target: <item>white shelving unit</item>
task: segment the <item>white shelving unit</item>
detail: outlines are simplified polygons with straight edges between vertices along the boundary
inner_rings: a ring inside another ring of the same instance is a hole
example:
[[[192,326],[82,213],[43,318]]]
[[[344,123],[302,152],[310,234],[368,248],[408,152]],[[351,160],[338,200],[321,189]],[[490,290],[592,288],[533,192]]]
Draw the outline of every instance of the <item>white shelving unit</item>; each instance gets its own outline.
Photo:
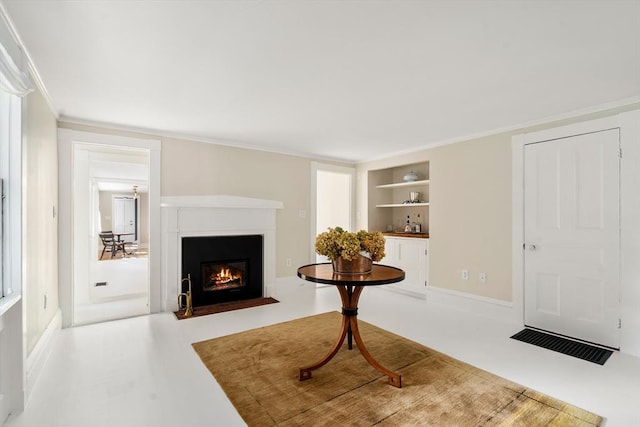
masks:
[[[424,187],[429,185],[430,180],[417,180],[415,181],[410,181],[387,184],[376,185],[375,188],[378,189],[393,189],[415,187]],[[381,208],[411,207],[429,206],[429,202],[409,203],[403,202],[405,203],[389,203],[377,204],[376,207]]]
[[[429,161],[417,162],[419,163],[401,165],[368,171],[368,212],[368,226],[370,230],[384,231],[405,229],[406,219],[410,218],[412,222],[420,222],[424,231],[428,231],[429,220],[430,192]],[[418,176],[415,181],[405,181],[405,177],[411,172]],[[411,195],[414,191],[419,193],[416,203],[410,203]]]
[[[380,208],[384,208],[405,207],[412,207],[429,206],[429,202],[422,202],[418,203],[408,203],[388,204],[380,204],[376,205],[376,207]]]
[[[379,189],[398,188],[405,187],[419,186],[423,186],[428,185],[430,181],[428,180],[419,180],[415,181],[411,181],[395,183],[379,185],[375,186]]]

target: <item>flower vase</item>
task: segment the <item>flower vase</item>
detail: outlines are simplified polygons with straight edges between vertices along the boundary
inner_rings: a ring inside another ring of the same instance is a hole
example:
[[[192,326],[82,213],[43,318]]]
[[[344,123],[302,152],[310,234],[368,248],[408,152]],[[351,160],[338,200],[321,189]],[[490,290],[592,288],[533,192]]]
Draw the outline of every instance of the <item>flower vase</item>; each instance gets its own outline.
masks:
[[[361,255],[357,255],[359,256],[352,260],[347,260],[342,257],[339,257],[333,260],[332,263],[334,272],[340,274],[367,274],[371,272],[372,268],[372,260],[368,257]]]

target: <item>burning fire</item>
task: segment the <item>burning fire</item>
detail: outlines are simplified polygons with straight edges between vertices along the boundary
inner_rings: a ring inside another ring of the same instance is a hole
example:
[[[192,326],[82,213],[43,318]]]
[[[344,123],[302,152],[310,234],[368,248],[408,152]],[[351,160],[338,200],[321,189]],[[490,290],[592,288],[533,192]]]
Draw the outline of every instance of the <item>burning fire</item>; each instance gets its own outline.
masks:
[[[242,279],[242,274],[233,274],[229,268],[221,268],[219,272],[215,273],[215,272],[211,274],[210,279],[211,282],[215,283],[215,285],[223,285],[231,282],[238,281]]]

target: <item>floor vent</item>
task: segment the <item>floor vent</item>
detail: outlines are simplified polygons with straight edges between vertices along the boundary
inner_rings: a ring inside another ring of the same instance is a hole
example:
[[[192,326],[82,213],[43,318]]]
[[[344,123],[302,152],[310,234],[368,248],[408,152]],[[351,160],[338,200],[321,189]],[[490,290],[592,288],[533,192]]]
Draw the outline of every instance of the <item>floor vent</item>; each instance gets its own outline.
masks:
[[[596,364],[603,365],[613,353],[612,351],[595,346],[565,338],[526,328],[512,336],[511,338],[561,353],[588,361]]]

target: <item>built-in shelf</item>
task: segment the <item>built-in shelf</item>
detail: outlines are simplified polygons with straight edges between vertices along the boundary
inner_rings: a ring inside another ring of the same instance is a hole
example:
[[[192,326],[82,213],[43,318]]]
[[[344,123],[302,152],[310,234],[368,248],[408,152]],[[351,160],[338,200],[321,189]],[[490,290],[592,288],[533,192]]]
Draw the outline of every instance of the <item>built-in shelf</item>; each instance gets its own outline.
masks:
[[[430,184],[429,161],[422,161],[412,164],[406,164],[368,171],[367,180],[368,203],[367,208],[369,230],[404,229],[408,218],[413,222],[421,224],[421,230],[429,231]],[[418,176],[415,181],[404,181],[409,174]],[[411,199],[417,202],[411,204]]]
[[[378,185],[375,187],[379,189],[390,188],[398,188],[403,187],[418,186],[427,185],[429,184],[429,180],[419,180],[415,181],[412,181],[396,183],[388,184]]]
[[[376,207],[380,208],[384,208],[405,207],[414,207],[425,206],[429,206],[429,202],[421,202],[419,203],[402,203],[386,204],[382,204],[376,205]]]

